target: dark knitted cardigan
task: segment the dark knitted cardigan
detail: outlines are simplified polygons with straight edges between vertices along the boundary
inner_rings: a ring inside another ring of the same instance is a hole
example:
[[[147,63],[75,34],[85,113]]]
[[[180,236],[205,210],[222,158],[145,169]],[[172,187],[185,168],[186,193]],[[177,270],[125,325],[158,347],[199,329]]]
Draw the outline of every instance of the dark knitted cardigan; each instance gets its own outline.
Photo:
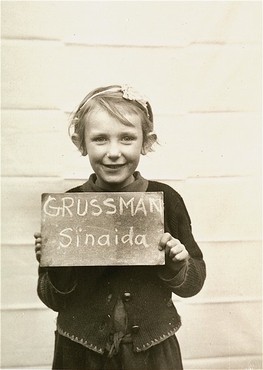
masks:
[[[172,300],[172,292],[181,297],[190,297],[198,293],[202,288],[206,275],[206,270],[201,251],[194,239],[191,230],[191,222],[184,203],[180,195],[172,188],[165,184],[149,180],[146,192],[164,192],[164,230],[184,244],[190,256],[188,262],[183,264],[177,275],[165,266],[122,266],[65,267],[61,269],[70,269],[71,277],[67,289],[59,290],[52,275],[57,268],[39,268],[38,293],[41,300],[50,308],[58,312],[57,329],[59,333],[84,346],[99,353],[104,353],[113,325],[113,314],[115,305],[119,297],[123,298],[124,304],[128,319],[128,332],[132,334],[134,350],[139,352],[161,342],[175,333],[181,325],[181,321]],[[70,192],[80,192],[87,191],[86,183],[80,186],[70,190]]]

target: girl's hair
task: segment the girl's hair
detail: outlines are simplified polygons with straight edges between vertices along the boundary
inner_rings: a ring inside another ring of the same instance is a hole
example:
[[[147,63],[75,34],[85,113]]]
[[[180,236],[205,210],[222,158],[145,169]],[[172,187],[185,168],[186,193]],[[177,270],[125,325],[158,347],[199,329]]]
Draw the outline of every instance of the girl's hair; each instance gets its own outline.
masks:
[[[152,109],[148,101],[130,87],[126,86],[112,85],[110,86],[97,88],[90,92],[81,102],[72,116],[69,128],[69,133],[73,142],[79,149],[83,156],[87,155],[85,139],[85,121],[84,117],[86,116],[99,106],[101,108],[105,110],[114,117],[115,117],[125,125],[130,126],[134,124],[125,118],[125,113],[133,113],[140,116],[141,120],[143,135],[143,140],[142,155],[153,150],[152,146],[157,140],[157,136],[153,131],[153,118]]]

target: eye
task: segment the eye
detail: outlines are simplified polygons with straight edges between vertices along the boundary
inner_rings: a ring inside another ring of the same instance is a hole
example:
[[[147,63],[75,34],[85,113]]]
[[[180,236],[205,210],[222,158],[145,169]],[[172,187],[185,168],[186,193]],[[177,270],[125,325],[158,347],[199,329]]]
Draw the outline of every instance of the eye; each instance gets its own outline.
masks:
[[[107,141],[107,138],[104,136],[96,136],[92,138],[92,141],[98,143],[103,143]]]
[[[125,143],[130,143],[135,140],[136,140],[136,137],[131,135],[126,135],[122,137],[122,141]]]

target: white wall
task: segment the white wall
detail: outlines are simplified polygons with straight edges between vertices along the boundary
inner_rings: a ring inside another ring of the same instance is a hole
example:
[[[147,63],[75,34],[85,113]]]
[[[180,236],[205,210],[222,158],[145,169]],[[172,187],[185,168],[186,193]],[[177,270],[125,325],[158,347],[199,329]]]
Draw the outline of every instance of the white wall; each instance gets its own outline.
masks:
[[[177,304],[184,323],[179,334],[186,369],[261,369],[262,328],[261,323],[261,189],[260,185],[261,151],[261,1],[205,2],[196,1],[144,2],[2,1],[2,251],[2,367],[49,368],[52,356],[56,314],[45,308],[36,296],[37,266],[34,255],[33,232],[40,229],[40,193],[45,192],[60,192],[80,183],[90,174],[87,158],[81,158],[67,136],[68,116],[87,92],[96,87],[116,83],[128,83],[149,97],[154,110],[156,127],[161,146],[156,147],[156,152],[143,159],[140,169],[145,177],[166,182],[179,191],[185,200],[192,219],[194,233],[203,251],[207,265],[208,275],[205,287],[199,295],[190,299],[179,300]]]

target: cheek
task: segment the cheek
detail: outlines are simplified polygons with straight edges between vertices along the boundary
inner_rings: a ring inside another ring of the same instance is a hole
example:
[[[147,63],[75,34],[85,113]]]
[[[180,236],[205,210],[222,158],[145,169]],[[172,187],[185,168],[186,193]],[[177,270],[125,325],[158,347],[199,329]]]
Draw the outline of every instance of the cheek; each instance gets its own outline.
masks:
[[[103,152],[103,146],[99,146],[95,145],[91,142],[87,142],[86,144],[86,148],[89,155],[96,156],[101,155],[99,154]]]
[[[87,153],[90,163],[95,163],[99,158],[100,157],[97,151],[91,146],[87,146]]]
[[[139,149],[135,151],[129,155],[126,156],[126,159],[132,164],[137,166],[140,160],[141,156],[141,148],[137,148]]]
[[[141,152],[142,148],[142,144],[140,143],[136,143],[135,145],[131,146],[127,146],[127,148],[123,148],[123,150],[122,152],[124,156],[128,157],[133,160],[135,160],[140,157]]]

